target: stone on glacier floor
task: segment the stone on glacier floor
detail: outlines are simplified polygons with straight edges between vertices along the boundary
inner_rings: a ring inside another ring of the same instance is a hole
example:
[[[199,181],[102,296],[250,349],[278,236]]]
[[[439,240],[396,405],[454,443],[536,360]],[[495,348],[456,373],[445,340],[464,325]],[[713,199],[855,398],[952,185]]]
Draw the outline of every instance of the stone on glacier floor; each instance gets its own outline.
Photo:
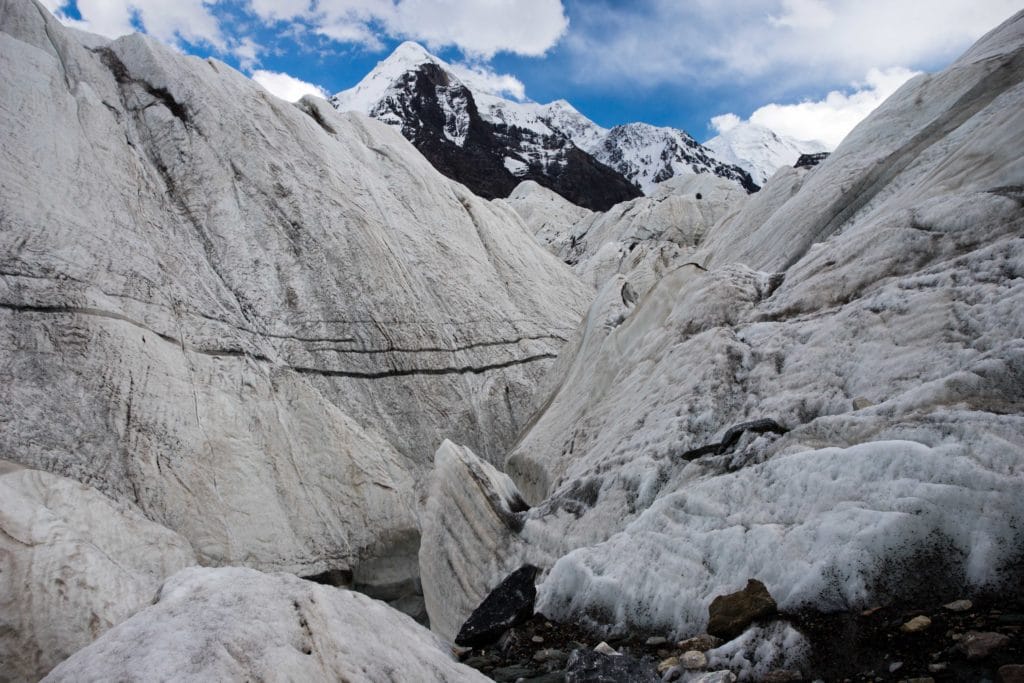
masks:
[[[827,161],[810,170],[783,170],[736,214],[722,218],[693,257],[710,270],[688,265],[669,272],[644,296],[628,306],[610,286],[602,290],[551,374],[555,390],[507,460],[507,469],[534,508],[526,514],[519,555],[558,558],[539,587],[538,610],[562,620],[579,620],[614,631],[641,628],[687,635],[705,627],[711,598],[741,588],[750,576],[761,579],[782,608],[849,609],[938,590],[943,594],[996,590],[1021,581],[1024,517],[1024,316],[1024,109],[1024,17],[1022,13],[979,42],[978,47],[941,74],[915,78],[864,121]],[[722,442],[733,425],[771,419],[786,433],[742,434],[735,443],[687,462],[680,455]]]
[[[220,61],[184,56],[148,37],[135,34],[110,41],[66,28],[31,0],[4,0],[0,6],[0,271],[0,451],[14,461],[81,480],[187,537],[205,564],[239,564],[311,575],[334,570],[370,575],[383,562],[391,583],[414,576],[418,538],[414,507],[435,448],[448,435],[497,461],[534,410],[535,390],[585,308],[589,289],[536,242],[511,208],[481,200],[439,174],[398,132],[358,114],[340,115],[315,98],[290,106]]]
[[[454,661],[445,643],[408,617],[362,594],[312,583],[287,574],[264,574],[250,568],[189,568],[168,579],[154,604],[111,630],[53,670],[46,681],[118,680],[295,681],[487,681],[481,674]]]
[[[762,582],[750,578],[743,590],[725,595],[716,596],[709,605],[708,633],[713,636],[731,639],[737,636],[755,621],[774,614],[777,610],[776,603]]]
[[[165,578],[197,561],[189,543],[179,535],[149,521],[123,504],[118,504],[81,483],[41,471],[20,468],[0,460],[0,663],[0,679],[34,681],[45,675],[53,666],[138,610],[149,605]]]
[[[488,645],[496,641],[510,628],[528,620],[533,616],[536,597],[535,582],[539,569],[531,565],[525,565],[512,573],[493,589],[462,625],[455,639],[455,645],[477,647]]]

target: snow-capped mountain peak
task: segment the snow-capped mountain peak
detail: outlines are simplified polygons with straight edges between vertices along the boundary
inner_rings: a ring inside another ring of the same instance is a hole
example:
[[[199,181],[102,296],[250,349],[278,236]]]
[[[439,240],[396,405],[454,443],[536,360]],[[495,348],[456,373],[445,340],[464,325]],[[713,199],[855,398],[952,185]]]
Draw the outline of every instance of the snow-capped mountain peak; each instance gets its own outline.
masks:
[[[331,102],[339,111],[357,111],[369,115],[393,86],[405,74],[416,69],[424,64],[435,64],[448,72],[451,68],[444,62],[430,53],[418,43],[411,41],[404,41],[388,57],[381,61],[356,85],[331,97]]]
[[[614,203],[653,191],[656,184],[677,175],[709,173],[732,180],[750,192],[758,189],[745,170],[719,159],[684,131],[635,123],[608,129],[589,119],[563,98],[544,105],[527,99],[507,99],[469,67],[448,64],[414,42],[404,42],[355,86],[334,96],[330,101],[339,111],[359,111],[400,129],[440,170],[485,197],[506,197],[521,180],[532,179],[574,202],[600,211]]]
[[[749,172],[755,183],[762,185],[775,171],[784,166],[792,166],[802,154],[816,153],[830,151],[828,146],[818,141],[804,141],[781,135],[764,126],[744,121],[728,129],[704,143],[721,161],[738,166]]]

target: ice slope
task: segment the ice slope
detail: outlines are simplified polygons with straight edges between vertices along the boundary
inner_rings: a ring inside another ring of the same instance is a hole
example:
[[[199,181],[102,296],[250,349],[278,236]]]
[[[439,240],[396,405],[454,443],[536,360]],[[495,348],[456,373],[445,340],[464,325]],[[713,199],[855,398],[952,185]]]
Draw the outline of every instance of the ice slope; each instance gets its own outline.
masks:
[[[567,268],[538,246],[511,209],[489,204],[441,176],[395,130],[357,114],[339,115],[319,100],[287,105],[220,62],[186,57],[141,35],[106,41],[65,28],[31,0],[3,0],[0,9],[0,272],[0,451],[14,461],[82,481],[186,537],[206,564],[236,563],[305,575],[337,569],[371,584],[376,566],[412,579],[416,573],[418,487],[445,435],[460,439],[493,461],[502,456],[538,401],[534,392],[591,296]]]
[[[477,457],[471,450],[446,440],[435,454],[435,466],[430,475],[430,489],[421,524],[424,534],[419,557],[426,606],[432,630],[452,642],[467,618],[505,576],[519,567],[515,563],[516,554],[508,551],[517,541],[516,533],[522,528],[522,513],[526,507],[515,486],[508,477]],[[478,552],[461,555],[460,550],[468,537],[490,545]],[[493,583],[469,583],[459,580],[460,576],[497,577]],[[453,506],[463,512],[454,516],[448,513]]]
[[[684,263],[709,231],[721,220],[740,210],[750,196],[733,182],[711,174],[676,176],[657,185],[652,195],[621,203],[604,212],[589,212],[569,204],[553,193],[532,183],[524,183],[506,200],[534,233],[539,242],[572,266],[580,278],[598,290],[614,273],[624,274],[636,296],[645,294],[662,275]]]
[[[920,595],[956,595],[1014,590],[1024,581],[1024,331],[1024,41],[1023,12],[987,36],[947,71],[914,79],[862,123],[828,160],[811,170],[784,169],[738,212],[725,217],[704,238],[689,264],[671,271],[635,303],[622,297],[622,275],[607,282],[548,378],[554,386],[545,407],[510,454],[505,468],[532,507],[509,550],[508,566],[525,560],[551,567],[539,587],[539,608],[550,616],[606,626],[688,634],[703,629],[712,597],[740,589],[752,576],[763,581],[782,608],[852,609]],[[783,433],[740,433],[736,441],[721,445],[731,427],[768,417]],[[477,574],[453,579],[469,585],[493,583],[498,577]],[[479,566],[468,543],[460,547],[462,567]]]
[[[149,521],[125,505],[118,505],[90,487],[65,478],[0,461],[0,660],[3,664],[0,679],[7,681],[37,681],[64,658],[89,644],[93,639],[150,603],[165,578],[197,562],[191,547],[183,537]]]
[[[166,582],[154,604],[100,637],[96,642],[73,655],[46,677],[46,681],[118,680],[289,681],[488,681],[486,677],[454,660],[446,644],[409,618],[361,594],[308,582],[286,574],[264,574],[248,568],[196,568],[181,571]]]
[[[556,193],[532,181],[524,181],[505,200],[522,219],[539,243],[558,256],[562,251],[569,234],[577,223],[593,216],[593,212],[569,202]]]
[[[816,153],[830,151],[822,142],[798,140],[777,133],[766,127],[751,123],[741,123],[703,143],[717,158],[726,163],[736,165],[750,173],[752,180],[761,187],[780,168],[793,166],[802,154]]]

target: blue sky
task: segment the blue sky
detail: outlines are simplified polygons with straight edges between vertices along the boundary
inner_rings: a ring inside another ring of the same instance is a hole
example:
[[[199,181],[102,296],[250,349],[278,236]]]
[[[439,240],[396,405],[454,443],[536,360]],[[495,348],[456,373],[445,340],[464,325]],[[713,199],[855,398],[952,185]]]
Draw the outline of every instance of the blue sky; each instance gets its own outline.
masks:
[[[544,102],[563,97],[596,122],[606,126],[637,120],[683,128],[702,140],[747,118],[795,137],[835,141],[914,72],[942,69],[981,35],[1021,8],[1015,0],[531,0],[42,0],[66,22],[109,36],[140,29],[191,54],[217,57],[253,76],[276,94],[290,96],[300,81],[332,94],[353,85],[405,38],[418,41],[449,62],[467,64],[512,84],[505,92]]]

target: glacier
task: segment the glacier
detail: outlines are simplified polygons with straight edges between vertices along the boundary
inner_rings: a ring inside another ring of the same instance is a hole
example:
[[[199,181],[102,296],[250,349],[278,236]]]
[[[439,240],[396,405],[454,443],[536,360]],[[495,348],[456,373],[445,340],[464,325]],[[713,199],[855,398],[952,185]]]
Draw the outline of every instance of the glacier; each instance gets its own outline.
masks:
[[[608,637],[655,633],[680,639],[704,632],[711,602],[757,578],[767,586],[782,614],[705,653],[709,666],[734,673],[686,672],[683,677],[758,680],[777,667],[803,667],[813,643],[786,619],[797,612],[849,612],[936,595],[959,597],[1016,595],[1024,575],[1024,11],[989,33],[947,69],[911,79],[815,168],[779,167],[753,195],[738,182],[671,161],[660,178],[603,210],[584,207],[518,172],[528,159],[496,155],[510,185],[507,197],[482,197],[437,170],[390,122],[310,97],[287,104],[219,61],[185,56],[140,34],[109,40],[61,25],[35,0],[0,0],[0,505],[0,679],[485,680],[449,644],[469,615],[509,573],[527,564],[539,567],[536,608],[546,618]],[[449,145],[472,148],[474,116],[564,136],[581,154],[607,139],[568,104],[503,101],[435,72]],[[393,65],[345,95],[357,110],[403,94],[394,84],[430,55],[411,42],[392,55]],[[662,137],[691,150],[682,133],[634,125],[618,133],[643,160]]]

